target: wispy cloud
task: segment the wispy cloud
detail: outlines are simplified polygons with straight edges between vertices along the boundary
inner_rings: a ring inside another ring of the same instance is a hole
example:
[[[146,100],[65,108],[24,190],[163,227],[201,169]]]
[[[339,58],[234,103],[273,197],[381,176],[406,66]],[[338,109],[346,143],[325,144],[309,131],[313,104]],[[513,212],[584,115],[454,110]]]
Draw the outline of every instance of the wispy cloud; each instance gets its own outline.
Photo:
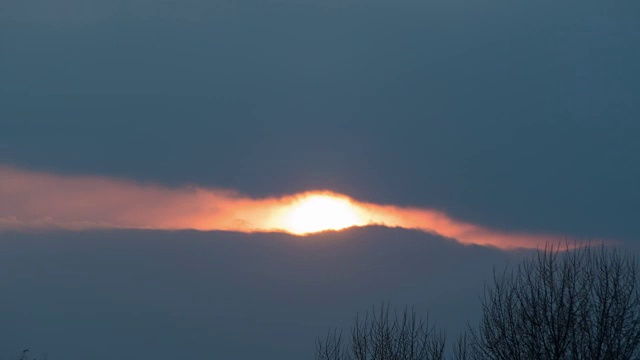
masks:
[[[59,228],[72,230],[103,229],[115,228],[173,230],[185,229],[248,232],[268,232],[277,231],[299,234],[325,229],[339,229],[351,226],[380,225],[420,230],[454,239],[465,244],[489,245],[507,249],[539,247],[549,242],[561,241],[562,237],[545,234],[509,233],[454,219],[442,212],[433,209],[401,207],[360,202],[343,195],[325,191],[296,194],[280,197],[252,198],[235,191],[189,186],[174,188],[107,177],[62,175],[0,166],[0,229],[22,230]],[[322,214],[313,206],[329,206]],[[332,217],[329,222],[322,223],[322,216]],[[299,221],[315,222],[305,227]],[[318,205],[309,200],[314,198]]]

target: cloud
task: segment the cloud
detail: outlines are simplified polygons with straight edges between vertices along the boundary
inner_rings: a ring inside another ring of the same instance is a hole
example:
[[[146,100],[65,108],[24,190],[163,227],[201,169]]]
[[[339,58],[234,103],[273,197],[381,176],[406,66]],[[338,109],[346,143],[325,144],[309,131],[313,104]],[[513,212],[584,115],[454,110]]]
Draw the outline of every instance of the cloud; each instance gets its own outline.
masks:
[[[73,230],[108,229],[200,230],[205,231],[216,230],[242,232],[283,232],[301,235],[325,229],[337,230],[352,226],[379,225],[424,231],[456,240],[461,243],[493,246],[506,249],[539,247],[547,243],[561,241],[562,237],[546,234],[510,233],[493,230],[479,225],[457,220],[437,210],[383,205],[357,201],[347,196],[326,191],[315,191],[279,197],[251,198],[236,191],[192,186],[173,188],[121,179],[93,176],[62,175],[0,166],[0,230],[61,229]],[[333,217],[337,223],[327,222],[326,217]],[[301,227],[300,221],[311,222]],[[350,221],[344,221],[345,215]]]

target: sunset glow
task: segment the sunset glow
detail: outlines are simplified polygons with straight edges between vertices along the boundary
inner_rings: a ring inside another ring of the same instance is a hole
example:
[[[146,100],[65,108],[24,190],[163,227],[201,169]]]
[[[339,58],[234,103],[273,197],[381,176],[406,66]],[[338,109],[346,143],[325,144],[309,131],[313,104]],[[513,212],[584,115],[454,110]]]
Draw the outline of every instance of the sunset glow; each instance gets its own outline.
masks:
[[[328,230],[342,230],[350,227],[374,225],[423,231],[466,244],[487,245],[506,249],[539,247],[547,243],[560,241],[562,237],[546,234],[507,232],[492,229],[466,221],[455,219],[436,209],[377,204],[358,201],[345,195],[324,191],[315,191],[278,197],[252,198],[235,191],[191,186],[172,188],[150,184],[142,184],[127,180],[92,176],[72,176],[30,171],[0,166],[0,230],[59,229],[75,230],[106,229],[124,229],[230,231],[250,233],[259,232],[282,232],[300,236]]]
[[[321,231],[332,230],[341,230],[349,227],[365,225],[366,221],[359,213],[358,208],[353,205],[349,199],[329,194],[315,194],[306,196],[299,200],[294,202],[285,212],[281,220],[283,228],[294,234],[307,234]]]

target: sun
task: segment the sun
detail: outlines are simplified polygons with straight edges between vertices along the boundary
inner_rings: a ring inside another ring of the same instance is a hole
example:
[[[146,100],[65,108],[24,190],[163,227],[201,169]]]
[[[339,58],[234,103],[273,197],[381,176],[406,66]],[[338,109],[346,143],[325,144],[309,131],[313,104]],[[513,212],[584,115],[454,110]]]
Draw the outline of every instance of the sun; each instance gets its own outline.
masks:
[[[283,218],[282,224],[286,231],[296,234],[301,235],[330,230],[341,230],[349,227],[365,225],[365,222],[358,208],[346,197],[342,197],[330,194],[310,194],[295,200],[285,211]]]

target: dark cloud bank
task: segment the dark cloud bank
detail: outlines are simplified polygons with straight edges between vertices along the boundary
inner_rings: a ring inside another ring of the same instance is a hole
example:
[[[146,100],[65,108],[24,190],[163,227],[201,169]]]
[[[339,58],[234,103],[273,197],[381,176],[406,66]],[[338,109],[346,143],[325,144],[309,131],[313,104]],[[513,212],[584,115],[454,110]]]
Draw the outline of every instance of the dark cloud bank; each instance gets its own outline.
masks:
[[[36,354],[47,351],[52,359],[170,359],[181,358],[248,359],[258,356],[273,359],[300,359],[313,357],[315,337],[337,326],[349,326],[355,315],[385,301],[398,306],[414,306],[420,312],[430,310],[433,318],[453,335],[464,326],[465,319],[476,319],[479,306],[477,297],[494,266],[503,267],[506,261],[519,258],[523,253],[506,253],[481,247],[465,246],[417,232],[379,228],[366,228],[299,238],[281,234],[242,234],[219,232],[156,232],[146,231],[64,232],[49,234],[3,234],[0,244],[0,286],[4,295],[0,298],[0,334],[3,357],[29,346]]]

